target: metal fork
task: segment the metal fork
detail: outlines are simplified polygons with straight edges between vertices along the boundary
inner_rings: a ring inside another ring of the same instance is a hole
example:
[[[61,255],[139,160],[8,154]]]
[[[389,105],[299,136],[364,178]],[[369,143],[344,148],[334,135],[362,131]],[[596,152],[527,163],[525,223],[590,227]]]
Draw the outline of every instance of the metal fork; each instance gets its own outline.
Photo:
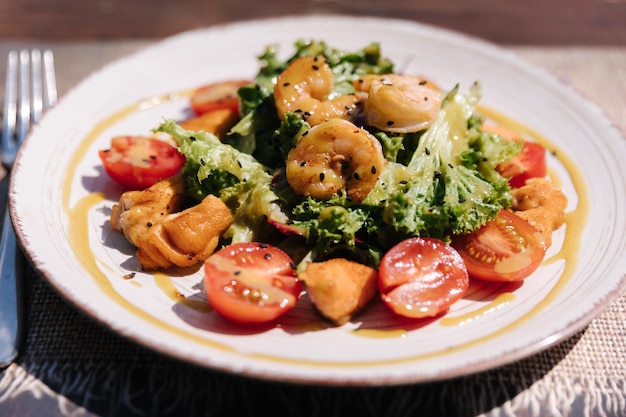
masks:
[[[9,172],[12,167],[19,147],[33,124],[37,123],[45,110],[56,102],[57,96],[53,54],[48,49],[42,53],[39,49],[30,50],[11,51],[8,56],[7,63],[6,84],[1,142],[2,162]],[[19,352],[23,330],[23,300],[22,287],[24,259],[22,254],[19,250],[7,207],[5,213],[0,244],[0,367],[4,367],[14,361]]]

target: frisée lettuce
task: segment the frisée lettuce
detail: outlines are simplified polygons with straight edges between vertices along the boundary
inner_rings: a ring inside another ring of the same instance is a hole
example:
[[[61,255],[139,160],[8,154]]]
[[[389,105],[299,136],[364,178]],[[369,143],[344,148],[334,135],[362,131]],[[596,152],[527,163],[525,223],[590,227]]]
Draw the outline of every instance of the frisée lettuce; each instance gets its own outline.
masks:
[[[211,133],[185,130],[169,119],[154,130],[167,133],[174,137],[182,154],[187,158],[183,173],[190,195],[199,200],[210,193],[218,196],[229,206],[235,219],[223,238],[235,242],[258,240],[269,223],[289,227],[296,232],[296,241],[304,250],[304,261],[336,256],[358,259],[362,263],[377,266],[382,255],[394,244],[409,236],[435,237],[448,242],[452,235],[472,232],[492,219],[501,209],[511,207],[512,199],[508,182],[496,170],[496,166],[519,153],[522,145],[481,130],[482,118],[475,110],[482,93],[477,82],[464,95],[456,85],[446,96],[436,119],[428,129],[416,133],[392,134],[371,129],[371,133],[380,141],[387,161],[373,190],[360,202],[353,202],[343,190],[324,200],[296,194],[285,179],[285,158],[300,138],[312,127],[297,114],[286,114],[283,122],[277,115],[272,92],[276,76],[299,56],[323,54],[335,75],[334,95],[353,93],[352,80],[364,74],[385,74],[393,71],[393,63],[382,57],[378,44],[372,44],[352,54],[328,47],[325,43],[298,41],[295,55],[281,61],[275,49],[270,46],[260,58],[263,63],[254,83],[239,90],[242,117],[223,143]]]
[[[216,195],[225,202],[233,214],[234,221],[224,235],[225,239],[230,239],[233,243],[256,240],[264,222],[269,219],[279,222],[285,222],[289,219],[276,202],[280,200],[271,188],[272,175],[267,168],[255,160],[251,155],[242,152],[229,145],[223,144],[215,134],[199,131],[185,130],[173,120],[166,120],[154,131],[168,133],[177,141],[179,151],[187,158],[182,173],[189,195],[198,200],[210,194]]]

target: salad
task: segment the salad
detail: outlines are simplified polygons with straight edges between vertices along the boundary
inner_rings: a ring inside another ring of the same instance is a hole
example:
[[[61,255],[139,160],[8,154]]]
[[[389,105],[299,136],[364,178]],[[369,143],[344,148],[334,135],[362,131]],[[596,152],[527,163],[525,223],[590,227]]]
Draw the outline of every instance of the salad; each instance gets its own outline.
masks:
[[[489,122],[476,110],[482,94],[478,81],[464,91],[458,84],[446,90],[421,76],[394,73],[394,64],[383,56],[376,42],[354,52],[340,51],[321,41],[297,41],[294,54],[283,61],[271,45],[260,57],[260,70],[252,80],[230,80],[200,87],[191,95],[190,107],[197,117],[184,121],[166,120],[153,130],[174,139],[172,150],[163,150],[164,142],[158,138],[114,137],[111,148],[100,153],[107,174],[133,189],[124,193],[112,210],[111,224],[138,248],[137,255],[144,269],[165,269],[173,265],[185,266],[203,262],[205,295],[216,312],[238,323],[265,323],[276,319],[291,309],[306,293],[318,313],[338,326],[351,319],[378,294],[394,313],[416,319],[441,315],[465,293],[472,279],[510,281],[526,279],[541,264],[553,230],[562,224],[566,201],[562,193],[547,180],[545,148]]]

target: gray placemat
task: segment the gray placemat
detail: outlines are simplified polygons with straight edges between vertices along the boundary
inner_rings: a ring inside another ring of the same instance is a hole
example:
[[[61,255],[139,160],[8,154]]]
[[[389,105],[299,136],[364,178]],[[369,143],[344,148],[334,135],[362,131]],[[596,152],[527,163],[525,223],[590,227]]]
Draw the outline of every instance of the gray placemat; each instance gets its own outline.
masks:
[[[156,353],[119,336],[86,317],[56,294],[43,280],[32,273],[29,289],[28,335],[21,358],[5,372],[12,373],[13,386],[0,385],[0,404],[3,397],[14,397],[8,406],[21,411],[35,390],[46,400],[48,411],[58,410],[58,415],[157,416],[205,415],[216,416],[229,414],[254,415],[262,407],[279,415],[328,416],[356,415],[363,416],[405,416],[544,415],[547,410],[559,411],[565,415],[624,415],[626,408],[624,401],[626,349],[618,343],[626,337],[626,321],[624,296],[584,330],[551,348],[518,362],[486,372],[441,382],[376,388],[306,386],[256,380],[199,368]]]

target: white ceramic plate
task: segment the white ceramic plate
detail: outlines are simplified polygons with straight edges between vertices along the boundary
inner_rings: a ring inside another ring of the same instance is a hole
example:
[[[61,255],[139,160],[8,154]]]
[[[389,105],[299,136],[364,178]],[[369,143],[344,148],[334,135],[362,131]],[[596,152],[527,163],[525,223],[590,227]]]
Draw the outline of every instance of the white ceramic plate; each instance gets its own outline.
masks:
[[[14,170],[11,188],[11,211],[19,239],[34,266],[61,294],[90,316],[123,335],[156,350],[202,366],[264,379],[326,384],[381,385],[436,380],[492,368],[538,352],[581,329],[623,291],[626,266],[625,173],[615,168],[626,166],[625,141],[598,108],[571,91],[543,71],[490,44],[436,28],[397,20],[317,16],[248,22],[183,33],[116,62],[90,76],[60,101],[34,130],[22,148]],[[122,191],[103,173],[96,151],[109,147],[110,137],[120,134],[146,134],[164,118],[181,119],[187,115],[187,100],[176,93],[212,81],[254,76],[259,66],[257,58],[268,44],[277,44],[285,57],[292,53],[294,41],[303,38],[321,39],[338,48],[352,50],[380,41],[384,55],[392,59],[400,70],[427,75],[445,89],[460,83],[462,92],[478,79],[485,89],[482,104],[529,127],[557,154],[549,159],[551,177],[561,185],[569,199],[567,225],[558,230],[544,266],[520,286],[477,285],[441,319],[418,322],[398,320],[376,302],[352,322],[338,328],[325,327],[305,300],[277,326],[258,331],[233,326],[208,310],[201,286],[201,272],[178,276],[143,274],[133,256],[134,250],[108,223],[110,210]]]

